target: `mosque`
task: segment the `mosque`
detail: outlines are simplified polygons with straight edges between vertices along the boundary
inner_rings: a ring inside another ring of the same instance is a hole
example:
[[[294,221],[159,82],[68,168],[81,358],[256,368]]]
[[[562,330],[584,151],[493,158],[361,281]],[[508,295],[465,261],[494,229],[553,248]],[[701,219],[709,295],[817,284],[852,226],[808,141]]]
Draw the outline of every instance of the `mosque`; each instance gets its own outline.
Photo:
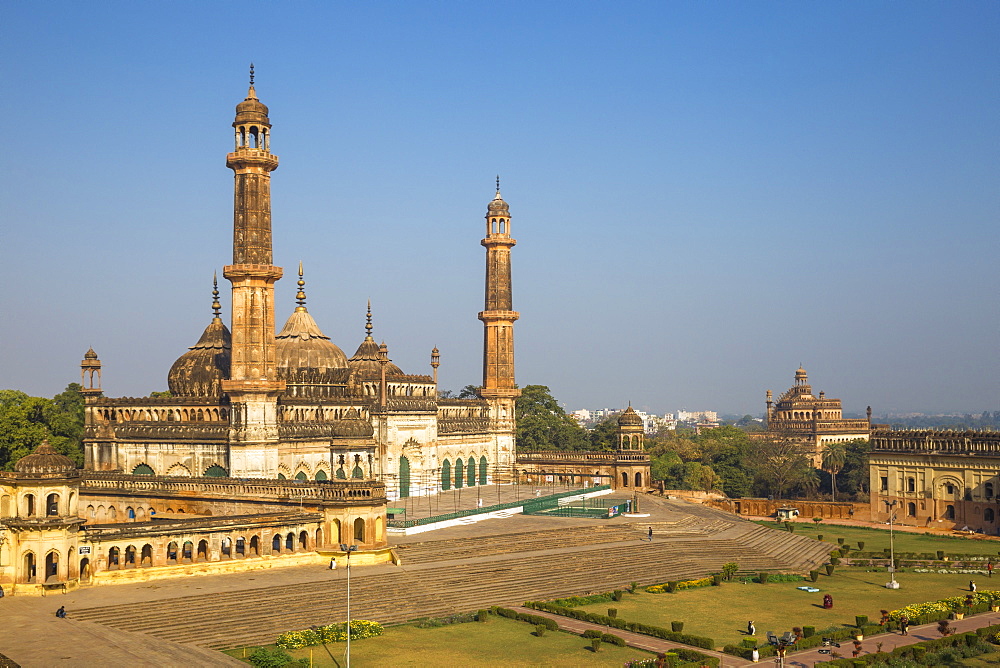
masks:
[[[335,551],[342,542],[358,545],[360,563],[390,560],[386,537],[386,500],[418,493],[498,482],[514,474],[514,403],[519,394],[514,378],[513,325],[519,316],[512,306],[510,251],[513,246],[509,209],[498,190],[487,206],[484,245],[487,255],[485,308],[478,316],[484,325],[483,384],[476,399],[446,399],[437,397],[438,350],[431,351],[432,376],[406,373],[390,360],[387,345],[374,340],[370,303],[365,336],[351,357],[325,335],[307,308],[303,271],[299,265],[297,304],[276,333],[274,285],[284,274],[272,258],[270,176],[280,162],[271,149],[269,110],[256,96],[252,68],[249,92],[236,108],[233,148],[225,162],[235,175],[233,261],[222,272],[233,288],[230,327],[222,319],[217,282],[213,291],[213,317],[194,345],[177,359],[168,372],[169,397],[106,398],[101,388],[102,364],[92,348],[80,364],[86,415],[83,471],[45,443],[0,476],[0,585],[10,593],[33,593],[85,583],[141,579],[187,572],[220,572],[315,560],[318,552]]]

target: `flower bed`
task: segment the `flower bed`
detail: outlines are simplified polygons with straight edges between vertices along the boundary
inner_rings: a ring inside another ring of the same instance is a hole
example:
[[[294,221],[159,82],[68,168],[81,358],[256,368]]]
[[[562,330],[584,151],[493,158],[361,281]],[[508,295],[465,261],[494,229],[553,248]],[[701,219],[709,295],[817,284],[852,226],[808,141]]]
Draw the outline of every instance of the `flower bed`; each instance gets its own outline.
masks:
[[[966,658],[990,652],[996,651],[996,647],[989,645],[1000,631],[1000,625],[982,627],[974,632],[947,636],[915,644],[899,647],[889,652],[879,652],[862,655],[856,658],[841,658],[826,662],[815,663],[815,667],[830,668],[854,668],[860,664],[865,665],[875,664],[886,665],[947,665],[952,663],[958,658]]]
[[[344,642],[347,638],[346,623],[341,623],[288,632],[279,635],[275,644],[282,649],[294,649],[333,642]],[[383,629],[382,625],[376,622],[365,620],[352,620],[350,623],[351,639],[355,640],[374,637],[382,635]]]

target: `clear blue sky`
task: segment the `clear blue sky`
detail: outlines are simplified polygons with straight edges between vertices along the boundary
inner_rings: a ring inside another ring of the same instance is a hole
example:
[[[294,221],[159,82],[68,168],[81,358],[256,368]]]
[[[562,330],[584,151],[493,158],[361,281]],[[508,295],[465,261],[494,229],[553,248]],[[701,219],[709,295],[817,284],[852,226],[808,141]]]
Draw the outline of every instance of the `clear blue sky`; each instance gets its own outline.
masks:
[[[271,109],[274,151],[282,161],[273,178],[275,260],[287,273],[277,287],[279,327],[294,307],[294,269],[304,260],[310,310],[326,333],[351,356],[363,337],[365,301],[373,299],[376,333],[405,372],[427,374],[430,348],[441,348],[441,386],[454,389],[481,380],[483,218],[497,172],[513,215],[517,372],[520,384],[547,384],[568,408],[635,405],[658,413],[680,409],[760,413],[766,388],[781,392],[804,363],[815,389],[843,399],[847,410],[975,412],[1000,409],[998,230],[1000,219],[1000,3],[994,2],[699,2],[5,3],[0,15],[0,107],[3,135],[0,385],[50,397],[77,378],[81,355],[92,345],[104,362],[104,388],[113,397],[166,389],[166,371],[209,323],[212,271],[231,261],[232,174],[225,166],[235,105],[245,96],[247,63],[256,62],[258,95]]]

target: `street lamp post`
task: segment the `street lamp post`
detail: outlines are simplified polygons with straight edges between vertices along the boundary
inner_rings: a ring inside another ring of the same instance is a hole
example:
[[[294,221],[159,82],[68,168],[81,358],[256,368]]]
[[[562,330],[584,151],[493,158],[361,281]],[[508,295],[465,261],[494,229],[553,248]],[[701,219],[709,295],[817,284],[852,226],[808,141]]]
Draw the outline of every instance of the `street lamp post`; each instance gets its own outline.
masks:
[[[893,524],[895,512],[895,507],[898,501],[895,500],[891,501],[885,501],[889,514],[890,536],[890,564],[888,569],[890,573],[890,582],[886,583],[885,587],[891,589],[897,589],[900,587],[899,583],[895,580],[894,537]]]
[[[346,646],[346,667],[350,668],[351,631],[350,624],[350,556],[352,552],[357,550],[357,545],[340,544],[340,549],[346,553],[347,557],[347,599]]]

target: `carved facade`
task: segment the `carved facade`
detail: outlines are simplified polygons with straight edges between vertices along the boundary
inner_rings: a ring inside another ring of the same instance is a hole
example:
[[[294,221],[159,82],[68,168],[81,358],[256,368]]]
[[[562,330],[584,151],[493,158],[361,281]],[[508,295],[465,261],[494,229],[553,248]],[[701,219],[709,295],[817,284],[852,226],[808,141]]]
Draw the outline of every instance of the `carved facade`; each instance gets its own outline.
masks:
[[[890,513],[895,512],[896,521],[913,525],[960,529],[965,527],[993,535],[1000,532],[1000,432],[980,430],[904,430],[876,429],[870,434],[871,452],[869,460],[872,518],[878,521],[887,521]]]
[[[815,466],[820,468],[823,448],[828,444],[868,438],[871,427],[871,410],[869,406],[867,419],[844,419],[842,415],[842,403],[840,399],[828,399],[822,390],[817,397],[813,395],[805,369],[800,367],[795,373],[794,384],[774,402],[771,390],[766,391],[766,419],[767,433],[761,437],[791,438],[803,443],[804,450],[812,459]]]
[[[474,485],[506,479],[513,475],[514,401],[519,394],[514,381],[513,324],[519,315],[512,310],[510,212],[499,191],[487,207],[485,246],[487,253],[485,310],[479,314],[485,329],[483,390],[480,399],[462,401],[437,399],[436,369],[441,356],[435,348],[432,355],[433,376],[405,373],[389,359],[387,346],[374,341],[370,303],[364,338],[351,358],[325,335],[307,308],[303,271],[299,265],[297,303],[281,330],[275,331],[274,283],[282,277],[282,268],[273,265],[270,193],[271,173],[278,168],[279,158],[271,152],[271,124],[252,84],[246,99],[236,107],[234,148],[225,161],[235,174],[233,260],[222,273],[232,284],[231,330],[221,318],[217,287],[213,293],[214,316],[196,344],[177,360],[167,375],[171,396],[150,398],[106,398],[100,390],[100,362],[91,350],[83,363],[86,399],[85,469],[162,476],[197,476],[313,480],[359,479],[384,481],[390,498],[441,490],[450,469],[475,463]]]

